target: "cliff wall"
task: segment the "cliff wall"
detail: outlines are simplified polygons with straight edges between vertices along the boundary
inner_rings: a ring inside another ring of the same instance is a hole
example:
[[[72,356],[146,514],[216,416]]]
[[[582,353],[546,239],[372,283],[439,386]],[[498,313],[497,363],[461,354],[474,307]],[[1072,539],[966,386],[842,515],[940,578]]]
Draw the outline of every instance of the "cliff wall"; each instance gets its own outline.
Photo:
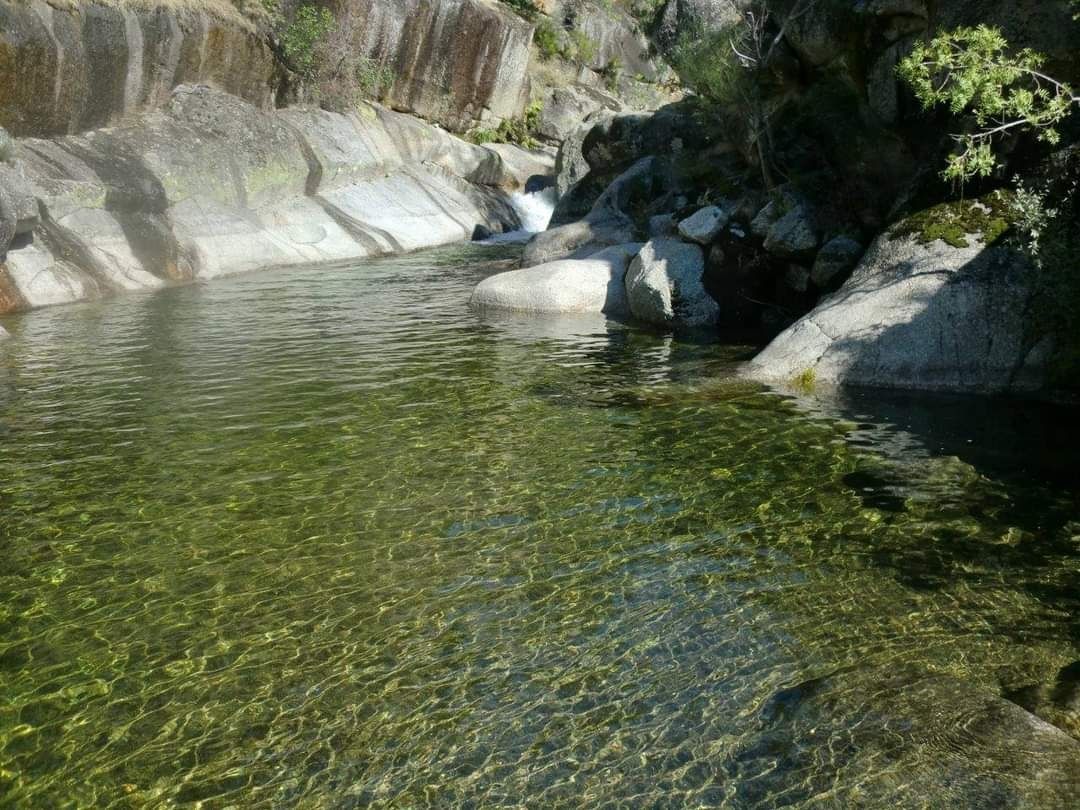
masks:
[[[23,1],[0,0],[0,124],[16,137],[47,137],[80,132],[113,124],[125,116],[165,103],[174,87],[186,83],[205,83],[240,97],[260,107],[271,106],[277,68],[268,44],[238,13],[200,11],[174,6],[143,7],[131,5],[115,6],[81,3],[62,8],[37,0]]]
[[[528,67],[533,27],[504,7],[489,0],[341,0],[334,14],[352,33],[353,47],[392,72],[392,82],[382,101],[393,109],[410,112],[459,133],[478,123],[520,116],[529,97]]]

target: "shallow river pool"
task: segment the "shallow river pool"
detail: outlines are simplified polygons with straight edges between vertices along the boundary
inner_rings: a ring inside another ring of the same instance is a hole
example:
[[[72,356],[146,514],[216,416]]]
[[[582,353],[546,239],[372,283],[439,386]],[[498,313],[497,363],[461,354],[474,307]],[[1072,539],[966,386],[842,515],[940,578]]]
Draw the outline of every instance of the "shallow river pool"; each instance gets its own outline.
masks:
[[[473,284],[513,261],[513,247],[462,247],[359,265],[261,274],[3,318],[13,338],[0,344],[0,807],[383,807],[1080,808],[1080,429],[1073,410],[957,399],[850,394],[818,400],[773,394],[732,376],[747,351],[589,318],[541,319],[473,313],[466,305]]]

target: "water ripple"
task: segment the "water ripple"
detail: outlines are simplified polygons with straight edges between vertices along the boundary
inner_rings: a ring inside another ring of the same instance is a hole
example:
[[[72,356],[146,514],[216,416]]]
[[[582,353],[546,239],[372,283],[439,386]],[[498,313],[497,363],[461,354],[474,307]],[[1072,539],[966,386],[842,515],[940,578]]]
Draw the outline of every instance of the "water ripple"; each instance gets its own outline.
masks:
[[[970,458],[961,431],[978,422],[1008,445],[1014,426],[988,413],[973,421],[971,405],[841,403],[821,411],[730,379],[739,350],[688,342],[592,317],[541,319],[471,313],[465,305],[473,283],[515,260],[514,248],[453,249],[361,265],[275,272],[34,313],[4,321],[15,337],[0,346],[0,805],[16,807],[964,807],[1070,808],[1080,804],[1080,690],[1068,676],[1080,656],[1080,508],[1075,464],[1061,464],[1064,432],[1053,433],[1045,476],[1028,437],[1021,457]]]

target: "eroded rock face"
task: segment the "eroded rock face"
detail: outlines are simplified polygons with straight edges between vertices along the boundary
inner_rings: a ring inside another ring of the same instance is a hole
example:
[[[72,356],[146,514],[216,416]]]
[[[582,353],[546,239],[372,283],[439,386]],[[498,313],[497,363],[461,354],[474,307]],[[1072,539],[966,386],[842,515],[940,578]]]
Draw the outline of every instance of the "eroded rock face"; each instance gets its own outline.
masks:
[[[589,116],[599,111],[619,112],[623,110],[623,104],[615,97],[598,89],[579,84],[574,86],[553,88],[545,99],[537,134],[548,142],[561,144],[574,133]]]
[[[694,117],[692,105],[677,103],[663,107],[651,114],[629,113],[616,115],[603,111],[596,113],[571,134],[562,145],[556,165],[557,177],[556,184],[559,198],[552,220],[555,225],[571,222],[587,214],[598,199],[615,179],[637,161],[650,156],[672,157],[704,150],[713,144],[713,135],[708,128],[700,126]]]
[[[672,49],[685,39],[714,33],[738,22],[741,17],[742,9],[749,4],[744,0],[668,0],[663,12],[657,35],[657,40],[665,51]]]
[[[151,289],[172,281],[206,278],[264,268],[401,252],[468,239],[479,225],[497,233],[520,225],[503,189],[521,187],[535,161],[503,158],[508,146],[498,150],[469,144],[419,120],[371,104],[348,116],[301,108],[266,114],[237,98],[205,87],[181,86],[164,108],[135,123],[52,140],[25,139],[16,148],[16,166],[43,215],[29,242],[8,253],[0,299],[0,311],[87,299],[124,289]]]
[[[627,295],[631,311],[635,317],[654,325],[676,328],[695,328],[715,325],[719,316],[719,307],[706,290],[703,281],[705,266],[704,254],[699,246],[672,239],[657,239],[646,243],[632,263],[626,275]]]
[[[264,38],[253,31],[240,16],[217,17],[183,8],[142,8],[127,3],[123,8],[82,2],[67,10],[38,0],[28,3],[0,0],[0,124],[17,137],[45,137],[85,131],[111,124],[124,116],[166,103],[173,88],[184,83],[209,83],[263,108],[271,106],[277,68]]]
[[[595,44],[595,52],[587,66],[597,71],[613,66],[631,76],[640,76],[649,81],[655,81],[667,73],[665,66],[653,57],[649,43],[630,17],[616,7],[609,5],[605,7],[579,3],[574,11],[576,27]]]
[[[599,313],[617,317],[629,315],[624,279],[629,263],[641,248],[641,244],[625,244],[604,249],[582,259],[565,259],[491,276],[476,286],[469,305],[479,308],[491,308],[536,313]]]
[[[970,246],[957,249],[939,241],[924,245],[911,236],[885,234],[877,239],[845,285],[779,336],[748,365],[750,376],[783,384],[803,379],[828,385],[839,384],[984,393],[1037,389],[1042,383],[1050,346],[1044,341],[1034,344],[1028,332],[1031,270],[1019,254],[1000,247],[983,248],[972,236]]]
[[[344,0],[355,33],[354,44],[357,50],[393,71],[393,81],[384,102],[393,108],[415,114],[459,133],[482,121],[496,121],[521,115],[527,100],[529,86],[527,72],[533,27],[500,4],[475,0]]]

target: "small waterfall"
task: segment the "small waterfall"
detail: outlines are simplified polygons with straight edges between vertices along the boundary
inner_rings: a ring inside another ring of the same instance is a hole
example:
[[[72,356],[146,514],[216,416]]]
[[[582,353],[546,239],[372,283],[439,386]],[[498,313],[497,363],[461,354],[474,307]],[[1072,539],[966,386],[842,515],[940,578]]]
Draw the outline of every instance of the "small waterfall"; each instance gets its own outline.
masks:
[[[556,201],[556,194],[553,186],[532,193],[516,192],[511,195],[510,201],[522,223],[522,229],[502,234],[497,234],[484,242],[488,244],[500,244],[527,241],[533,234],[546,230],[553,214]]]

